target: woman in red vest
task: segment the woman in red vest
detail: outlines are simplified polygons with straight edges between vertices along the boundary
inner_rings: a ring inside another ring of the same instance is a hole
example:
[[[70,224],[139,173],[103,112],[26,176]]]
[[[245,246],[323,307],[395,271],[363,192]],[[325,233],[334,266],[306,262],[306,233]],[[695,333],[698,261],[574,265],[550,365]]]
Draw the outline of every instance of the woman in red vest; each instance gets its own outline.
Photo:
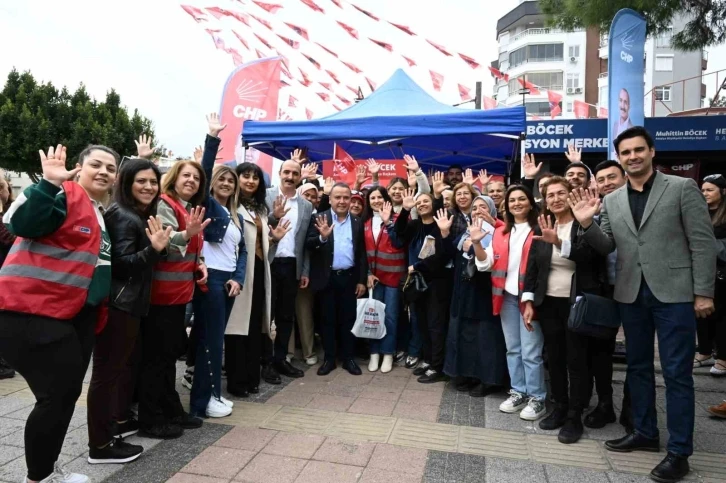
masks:
[[[546,390],[542,353],[544,338],[540,325],[536,322],[526,323],[522,316],[523,309],[522,300],[524,282],[530,250],[537,225],[536,203],[530,190],[523,185],[511,185],[505,193],[505,217],[506,225],[495,230],[492,243],[483,254],[483,259],[477,256],[476,264],[479,271],[491,271],[493,311],[494,315],[500,315],[507,349],[507,364],[511,383],[510,397],[499,406],[500,411],[507,413],[519,412],[522,419],[534,421],[545,415]]]
[[[164,226],[172,229],[165,256],[155,265],[151,293],[151,304],[148,315],[141,322],[141,333],[143,340],[138,392],[139,398],[139,422],[141,433],[151,438],[168,439],[181,436],[184,429],[199,428],[203,421],[199,418],[191,417],[184,410],[175,387],[176,369],[175,365],[177,358],[186,352],[187,338],[184,325],[186,304],[191,301],[195,287],[195,276],[200,287],[206,288],[207,270],[201,257],[202,232],[212,219],[204,220],[205,210],[199,206],[205,195],[206,177],[201,165],[192,161],[177,161],[162,179],[161,193],[156,212]]]
[[[25,431],[25,457],[28,469],[27,482],[49,481],[68,483],[84,483],[90,481],[86,476],[68,472],[59,466],[58,459],[91,356],[101,306],[108,297],[111,278],[111,245],[102,214],[101,202],[115,182],[119,155],[105,146],[90,146],[82,151],[75,169],[66,171],[66,148],[59,145],[40,153],[43,176],[39,183],[26,189],[4,215],[3,222],[17,238],[0,272],[0,352],[26,380],[37,401],[27,420]]]
[[[394,222],[397,215],[393,214],[392,200],[384,187],[374,187],[368,194],[364,218],[364,237],[369,269],[368,280],[368,288],[373,290],[373,297],[386,305],[385,317],[386,335],[383,339],[371,339],[371,355],[368,369],[373,373],[379,369],[380,357],[383,353],[383,362],[380,366],[381,372],[386,373],[392,371],[393,357],[396,351],[396,342],[398,319],[401,300],[400,280],[406,272],[407,257],[403,244],[390,238],[389,233],[394,230]]]

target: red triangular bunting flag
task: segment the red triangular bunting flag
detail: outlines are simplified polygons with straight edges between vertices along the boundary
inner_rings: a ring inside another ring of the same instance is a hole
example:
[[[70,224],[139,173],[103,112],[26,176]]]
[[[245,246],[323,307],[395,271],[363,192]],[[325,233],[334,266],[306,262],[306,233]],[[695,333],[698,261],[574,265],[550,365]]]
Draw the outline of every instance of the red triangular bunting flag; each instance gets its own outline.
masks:
[[[344,61],[341,61],[342,63],[354,72],[357,73],[362,73],[362,69],[361,71],[359,68],[352,64]]]
[[[440,91],[444,80],[444,76],[431,70],[430,69],[430,73],[434,89],[437,91]]]
[[[249,13],[250,17],[251,17],[255,19],[258,22],[263,25],[270,30],[273,30],[271,24],[265,20],[262,19],[254,15],[250,14]]]
[[[331,89],[331,84],[329,83],[318,82],[319,84],[325,88],[330,91]]]
[[[366,80],[371,90],[371,91],[375,91],[376,87],[377,87],[376,83],[367,77],[365,77]]]
[[[409,27],[398,24],[388,21],[388,23],[394,26],[400,30],[410,35],[414,36],[416,35],[415,33],[411,31]]]
[[[321,67],[319,63],[313,58],[304,54],[303,54],[307,59],[312,64],[319,70],[321,69]]]
[[[307,87],[308,86],[311,84],[311,80],[310,80],[305,72],[300,68],[298,68],[303,78],[303,80],[299,82]]]
[[[530,90],[530,94],[533,95],[540,95],[541,93],[539,89],[539,87],[532,83],[521,77],[517,78],[517,79],[521,85],[525,88]]]
[[[452,54],[447,51],[446,51],[444,47],[431,41],[427,39],[426,41],[442,53],[447,56],[453,56]]]
[[[309,40],[308,34],[307,30],[303,28],[290,23],[285,22],[286,25],[292,29],[299,35],[306,40]]]
[[[255,33],[252,34],[264,45],[269,49],[272,49],[272,46],[265,40],[257,34]]]
[[[247,26],[249,26],[249,19],[247,14],[227,10],[226,9],[225,14],[236,19]]]
[[[206,7],[205,9],[217,19],[221,19],[222,16],[226,15],[225,10],[218,7]],[[181,7],[184,8],[184,6]]]
[[[322,100],[327,102],[331,99],[330,98],[329,94],[320,92],[316,93]]]
[[[333,3],[337,6],[342,9],[343,8],[340,2],[338,1],[340,0],[331,0],[332,4]]]
[[[244,45],[245,49],[249,50],[249,46],[247,42],[245,40],[240,34],[233,30],[232,31],[233,33],[243,45]]]
[[[206,15],[202,10],[196,7],[187,5],[181,5],[181,8],[188,14],[198,23],[202,22],[207,20]]]
[[[480,64],[475,61],[474,59],[463,54],[459,53],[458,55],[473,69],[476,69],[480,67]]]
[[[465,86],[458,84],[458,87],[460,95],[462,101],[468,101],[472,99],[471,93],[470,95],[471,90]]]
[[[287,86],[288,86],[289,88],[290,84],[284,80],[281,79],[280,82],[282,85]]]
[[[336,22],[353,37],[353,38],[358,39],[358,31],[352,27],[340,21]]]
[[[351,104],[351,101],[348,100],[341,96],[337,94],[336,93],[336,97],[341,100],[344,104],[349,105]]]
[[[335,104],[333,104],[333,107],[338,111],[344,110],[341,107]]]
[[[301,0],[302,4],[303,3],[315,11],[320,11],[318,12],[324,13],[324,10],[319,6],[312,0]]]
[[[493,67],[489,66],[488,68],[492,74],[492,75],[498,79],[503,80],[507,82],[509,81],[509,76],[506,74],[501,73],[499,70]]]
[[[296,102],[297,104],[297,99],[291,95],[289,97],[288,107],[297,107]]]
[[[589,111],[590,105],[582,101],[575,99],[574,101],[573,110],[577,119],[584,119],[589,118]]]
[[[560,114],[561,114],[562,110],[560,104],[562,100],[562,95],[559,94],[551,90],[547,91],[550,109],[551,117],[553,119]]]
[[[271,4],[260,2],[261,1],[252,0],[253,2],[261,8],[272,14],[274,14],[280,9],[284,7],[281,5],[275,4]]]
[[[227,49],[227,52],[231,54],[233,59],[234,66],[238,66],[244,63],[243,59],[239,52],[234,49],[230,48],[231,49]]]
[[[217,36],[217,32],[221,32],[219,30],[215,30],[205,29],[206,32],[210,35],[213,40],[216,49],[221,50],[226,50],[226,46],[223,39],[218,35]]]
[[[300,43],[298,42],[283,36],[279,34],[275,34],[288,45],[294,49],[298,49],[300,45]]]
[[[394,51],[392,45],[385,42],[376,40],[371,38],[369,38],[369,40],[390,52]]]
[[[483,107],[485,110],[492,109],[496,108],[497,104],[496,100],[490,97],[486,96],[482,96],[483,102]]]
[[[305,107],[306,116],[308,120],[312,119],[313,116],[313,112],[310,110],[306,108]]]
[[[350,90],[353,94],[357,96],[358,92],[358,90],[348,85],[345,86],[345,87]]]
[[[353,4],[350,5],[354,7],[354,8],[372,19],[376,21],[379,21],[380,19],[369,12]]]
[[[338,58],[338,54],[337,54],[331,50],[321,44],[317,42],[315,42],[315,43],[327,52],[336,58]]]
[[[259,58],[263,58],[267,57],[267,55],[263,53],[258,49],[255,49],[256,54],[258,57]]]
[[[401,56],[408,62],[409,66],[415,66],[417,65],[416,62],[412,59],[403,55]]]
[[[338,78],[334,73],[329,70],[325,70],[326,73],[330,76],[332,80],[338,84],[340,84],[340,82]]]

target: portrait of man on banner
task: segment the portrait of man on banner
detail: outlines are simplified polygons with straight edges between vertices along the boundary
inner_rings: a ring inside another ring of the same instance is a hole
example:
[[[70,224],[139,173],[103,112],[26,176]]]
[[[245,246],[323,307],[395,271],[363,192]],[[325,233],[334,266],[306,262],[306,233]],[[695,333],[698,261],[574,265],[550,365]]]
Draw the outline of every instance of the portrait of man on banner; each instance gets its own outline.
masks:
[[[626,88],[621,88],[618,95],[618,110],[619,116],[614,123],[612,128],[614,138],[627,129],[634,126],[634,125],[630,117],[630,94]]]

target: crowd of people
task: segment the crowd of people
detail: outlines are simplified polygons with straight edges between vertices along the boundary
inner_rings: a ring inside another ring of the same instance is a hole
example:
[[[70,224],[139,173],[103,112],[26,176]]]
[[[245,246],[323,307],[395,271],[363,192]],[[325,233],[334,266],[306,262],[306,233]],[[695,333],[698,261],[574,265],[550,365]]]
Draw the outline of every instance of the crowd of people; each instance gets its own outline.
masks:
[[[666,385],[668,454],[650,475],[658,481],[676,481],[686,475],[693,448],[694,406],[693,367],[710,366],[713,376],[726,376],[726,180],[721,174],[705,177],[700,190],[693,180],[662,174],[654,169],[655,148],[650,133],[638,126],[623,131],[613,143],[619,160],[602,161],[591,171],[571,146],[564,176],[543,172],[531,154],[522,159],[522,182],[507,186],[504,181],[452,165],[447,172],[424,173],[414,157],[404,156],[408,176],[380,185],[376,160],[360,168],[355,187],[319,177],[299,149],[279,167],[279,186],[268,187],[259,165],[216,165],[223,125],[216,114],[209,114],[207,139],[194,160],[176,162],[164,175],[151,160],[150,140],[141,136],[136,157],[123,159],[106,146],[92,145],[80,153],[76,167],[67,171],[65,146],[41,150],[42,179],[13,199],[8,183],[0,177],[0,349],[2,378],[20,372],[38,400],[25,425],[26,482],[84,483],[88,477],[66,471],[57,461],[89,363],[93,367],[88,395],[89,464],[126,463],[139,458],[144,448],[123,441],[130,433],[168,440],[234,411],[234,402],[221,395],[224,378],[228,394],[240,399],[259,392],[260,380],[280,385],[282,378],[314,377],[290,363],[298,343],[307,366],[319,364],[316,333],[322,337],[321,377],[338,368],[359,376],[361,354],[369,372],[390,372],[396,363],[412,371],[421,385],[452,379],[455,389],[476,397],[507,391],[499,409],[558,433],[560,443],[577,443],[586,427],[599,428],[617,421],[613,399],[613,356],[617,327],[592,335],[573,330],[568,324],[574,302],[592,294],[616,301],[627,344],[627,374],[620,420],[627,434],[604,445],[613,452],[659,451],[654,372],[655,335]],[[369,296],[385,304],[385,337],[359,340],[352,333],[359,299]],[[186,358],[187,369],[182,382],[190,391],[188,413],[176,388],[176,360]],[[709,410],[726,418],[726,403]],[[594,387],[598,403],[586,415]]]

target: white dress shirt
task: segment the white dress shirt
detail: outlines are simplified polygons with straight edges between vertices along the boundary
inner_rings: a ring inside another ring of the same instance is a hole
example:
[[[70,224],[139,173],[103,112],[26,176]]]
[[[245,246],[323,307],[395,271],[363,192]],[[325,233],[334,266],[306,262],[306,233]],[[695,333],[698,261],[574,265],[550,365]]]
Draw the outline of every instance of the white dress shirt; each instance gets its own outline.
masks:
[[[297,228],[299,203],[298,205],[299,196],[296,192],[294,197],[288,198],[285,203],[285,208],[290,208],[289,212],[282,218],[290,221],[290,229],[278,243],[275,258],[288,257],[296,258],[295,249],[295,237]],[[284,196],[282,192],[278,191],[280,195]]]

